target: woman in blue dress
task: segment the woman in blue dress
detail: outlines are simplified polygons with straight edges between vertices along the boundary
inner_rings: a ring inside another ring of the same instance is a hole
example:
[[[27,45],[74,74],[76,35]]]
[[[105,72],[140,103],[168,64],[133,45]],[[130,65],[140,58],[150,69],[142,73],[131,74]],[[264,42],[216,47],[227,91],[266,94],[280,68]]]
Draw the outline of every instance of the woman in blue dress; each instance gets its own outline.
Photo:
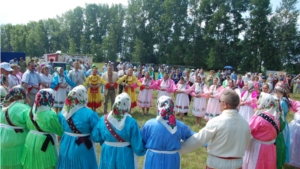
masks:
[[[98,142],[102,145],[101,155],[100,160],[100,169],[137,169],[137,160],[136,156],[143,156],[146,150],[142,141],[142,137],[136,120],[131,117],[128,113],[130,112],[131,102],[129,95],[126,93],[122,93],[117,96],[113,105],[113,110],[109,114],[102,117],[95,128],[92,133],[92,137],[93,141]]]
[[[156,119],[151,119],[145,123],[142,129],[142,135],[145,146],[148,149],[146,155],[143,169],[180,169],[180,157],[178,152],[181,148],[181,140],[185,141],[195,133],[186,125],[182,122],[176,119],[174,113],[174,104],[171,98],[167,96],[161,96],[157,102],[157,106],[158,114]]]
[[[283,113],[284,119],[283,119],[286,123],[285,127],[283,131],[284,139],[286,147],[286,155],[285,162],[287,162],[287,164],[290,160],[290,132],[288,123],[286,119],[287,115],[288,114],[290,105],[291,105],[286,93],[288,89],[287,86],[287,84],[283,82],[278,82],[275,87],[276,92],[276,96],[277,96],[280,102],[279,108],[282,113]]]
[[[64,132],[61,140],[60,147],[60,151],[59,155],[57,169],[96,169],[98,168],[96,159],[95,148],[90,138],[90,134],[93,128],[95,127],[99,120],[97,113],[96,113],[90,109],[86,108],[87,100],[87,92],[84,86],[80,85],[71,90],[68,95],[65,101],[64,107],[59,115],[59,120],[63,128]]]

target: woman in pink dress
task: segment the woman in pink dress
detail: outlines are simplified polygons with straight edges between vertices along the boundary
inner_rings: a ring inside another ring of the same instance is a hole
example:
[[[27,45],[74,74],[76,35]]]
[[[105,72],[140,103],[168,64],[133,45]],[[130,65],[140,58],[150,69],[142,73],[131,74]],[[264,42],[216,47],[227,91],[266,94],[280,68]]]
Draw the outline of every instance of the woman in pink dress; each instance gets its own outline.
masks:
[[[206,103],[206,98],[210,95],[207,95],[207,90],[208,90],[204,82],[202,82],[202,80],[200,76],[197,76],[196,79],[196,84],[195,82],[191,88],[192,93],[191,94],[194,98],[192,113],[195,115],[196,119],[196,124],[199,125],[201,124],[201,120],[203,116],[204,117],[206,113],[206,108],[207,104]]]
[[[257,98],[258,94],[255,90],[255,89],[254,85],[252,81],[249,81],[245,83],[245,91],[242,93],[241,98],[240,108],[239,112],[249,123],[250,118],[254,115],[254,110],[257,106]]]
[[[277,104],[273,96],[267,93],[261,93],[258,103],[258,110],[255,114],[250,120],[249,123],[252,137],[253,137],[248,148],[247,149],[244,156],[243,169],[276,169],[276,150],[275,141],[280,128],[278,119],[280,115],[277,109]]]
[[[149,112],[149,108],[152,107],[152,103],[153,97],[152,92],[153,94],[153,90],[156,86],[156,84],[154,80],[150,77],[150,73],[148,72],[146,72],[145,77],[144,77],[140,79],[139,80],[145,88],[142,90],[140,90],[138,100],[138,106],[142,108],[143,114],[145,114],[145,108],[146,110],[146,114],[147,116]]]
[[[158,91],[157,99],[159,99],[162,95],[171,97],[171,93],[175,92],[174,91],[175,85],[173,80],[169,79],[169,77],[168,73],[165,72],[163,78],[156,81],[156,87]]]
[[[179,113],[180,119],[181,120],[183,120],[184,113],[188,113],[189,111],[189,103],[190,105],[188,94],[189,94],[191,90],[189,90],[190,88],[190,86],[185,82],[184,77],[180,77],[180,81],[177,84],[175,89],[176,93],[176,98],[175,107],[174,111],[178,113]]]
[[[219,80],[218,78],[214,78],[213,81],[213,85],[210,86],[207,94],[209,95],[209,98],[206,111],[205,120],[209,120],[216,116],[217,116],[221,113],[220,108],[220,106],[219,99],[224,90],[223,86],[219,84]]]

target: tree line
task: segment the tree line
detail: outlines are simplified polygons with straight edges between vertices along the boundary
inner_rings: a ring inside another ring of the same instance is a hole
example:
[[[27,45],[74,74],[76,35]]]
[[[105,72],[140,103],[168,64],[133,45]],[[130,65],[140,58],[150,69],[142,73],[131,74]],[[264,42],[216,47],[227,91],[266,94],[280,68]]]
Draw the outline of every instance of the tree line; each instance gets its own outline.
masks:
[[[63,53],[76,54],[88,54],[93,56],[95,61],[115,61],[119,58],[133,62],[180,65],[187,65],[209,69],[219,69],[226,65],[230,65],[241,70],[248,70],[260,72],[262,68],[270,70],[285,70],[291,72],[300,72],[300,38],[297,23],[300,11],[295,7],[299,0],[282,0],[279,7],[273,13],[269,0],[128,0],[128,5],[115,4],[111,5],[105,4],[88,4],[84,7],[77,7],[55,18],[50,18],[46,20],[32,21],[26,24],[7,24],[1,25],[1,51],[25,51],[28,56],[41,56],[46,53],[52,53],[60,49]]]

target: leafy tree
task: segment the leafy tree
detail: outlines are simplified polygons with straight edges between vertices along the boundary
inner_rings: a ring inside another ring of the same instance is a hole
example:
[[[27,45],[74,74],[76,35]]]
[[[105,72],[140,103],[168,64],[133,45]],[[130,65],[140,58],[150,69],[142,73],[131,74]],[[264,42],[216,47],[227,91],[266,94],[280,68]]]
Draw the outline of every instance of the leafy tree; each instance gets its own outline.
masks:
[[[15,25],[11,31],[10,38],[11,38],[10,42],[11,48],[12,46],[12,51],[17,52],[22,52],[26,51],[25,46],[26,46],[26,42],[27,30],[25,25]]]
[[[270,47],[269,39],[271,35],[271,25],[267,17],[271,14],[270,1],[268,0],[251,0],[250,7],[251,13],[250,11],[249,26],[247,30],[246,29],[245,39],[247,47],[246,50],[246,57],[250,57],[251,61],[247,67],[244,68],[246,69],[261,72],[261,68],[263,63],[266,59],[268,59]]]
[[[76,45],[73,39],[71,37],[69,40],[69,49],[68,53],[72,54],[76,54],[77,53],[76,50]]]
[[[297,23],[299,15],[299,9],[296,8],[297,0],[282,0],[282,1],[279,7],[277,8],[275,13],[271,20],[272,22],[272,27],[274,27],[274,45],[276,49],[276,51],[272,57],[277,58],[277,65],[283,65],[279,63],[283,63],[284,68],[288,71],[291,72],[297,70],[297,64],[298,58],[300,53],[294,49],[298,42],[298,39],[297,41],[299,35],[297,29]]]

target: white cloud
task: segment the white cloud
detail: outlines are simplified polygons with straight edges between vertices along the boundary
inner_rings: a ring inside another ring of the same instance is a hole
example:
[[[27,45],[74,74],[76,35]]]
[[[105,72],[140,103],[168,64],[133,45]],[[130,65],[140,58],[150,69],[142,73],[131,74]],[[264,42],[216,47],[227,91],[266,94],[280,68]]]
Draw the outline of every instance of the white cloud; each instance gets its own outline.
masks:
[[[58,15],[60,15],[71,9],[73,9],[78,6],[85,7],[85,3],[93,3],[98,4],[103,3],[116,4],[121,3],[127,6],[127,0],[84,0],[53,0],[49,1],[39,0],[4,0],[0,2],[1,9],[0,10],[0,24],[5,24],[9,23],[14,24],[25,24],[31,21],[37,21],[41,19],[55,18]]]
[[[25,24],[31,21],[37,21],[41,19],[54,18],[58,15],[60,15],[71,9],[73,9],[78,6],[85,7],[85,3],[97,3],[95,4],[103,3],[116,4],[120,3],[126,5],[128,4],[127,0],[53,0],[49,1],[39,0],[2,0],[0,3],[1,8],[0,11],[0,24],[5,24],[9,23],[14,24]],[[273,12],[280,4],[281,0],[269,0],[272,6]],[[299,1],[296,8],[300,9],[300,3]]]

